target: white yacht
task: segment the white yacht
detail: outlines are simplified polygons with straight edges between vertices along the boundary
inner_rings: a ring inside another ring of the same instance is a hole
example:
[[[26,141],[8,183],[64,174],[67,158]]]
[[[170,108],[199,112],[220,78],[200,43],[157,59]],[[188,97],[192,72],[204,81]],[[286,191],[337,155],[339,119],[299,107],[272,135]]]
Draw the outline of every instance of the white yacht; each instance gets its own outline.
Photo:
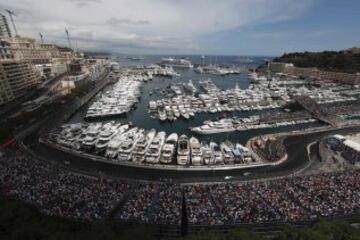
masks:
[[[192,93],[196,93],[197,91],[197,90],[193,83],[191,79],[190,79],[188,83],[184,84],[184,88],[191,92]]]
[[[232,143],[228,141],[221,143],[220,146],[221,150],[223,154],[224,162],[226,164],[234,164],[235,160],[234,156],[233,151],[232,152],[233,147]]]
[[[134,148],[136,143],[143,134],[144,136],[144,131],[145,130],[141,129],[137,131],[135,131],[131,134],[128,135],[120,145],[118,151],[118,160],[121,161],[127,161],[131,159],[132,155],[132,151]]]
[[[248,163],[252,161],[251,153],[249,149],[246,147],[238,143],[237,145],[236,143],[236,149],[238,149],[238,150],[241,154],[243,163]]]
[[[86,114],[86,118],[95,117],[99,117],[119,115],[123,114],[131,110],[131,109],[136,102],[138,102],[138,98],[140,97],[140,88],[143,81],[143,76],[140,74],[136,74],[138,75],[122,76],[119,78],[118,82],[113,85],[110,90],[104,92],[90,105]]]
[[[175,117],[178,118],[179,118],[181,114],[180,115],[180,111],[176,108],[173,108],[173,112]]]
[[[90,151],[94,148],[95,144],[96,143],[98,139],[98,135],[100,131],[102,124],[97,124],[93,125],[90,125],[86,131],[86,135],[84,139],[82,141],[82,146],[85,150]]]
[[[201,144],[202,155],[203,163],[206,165],[211,165],[215,164],[215,159],[213,155],[210,147],[207,143],[203,142]]]
[[[167,118],[166,112],[159,109],[158,112],[159,118],[161,121],[165,121]]]
[[[62,127],[62,130],[57,137],[57,142],[60,144],[69,148],[72,148],[78,150],[82,146],[82,142],[83,140],[86,136],[85,132],[87,131],[87,127],[85,124],[79,123],[75,123],[77,124],[67,124]]]
[[[175,85],[174,85],[170,87],[172,91],[176,94],[180,96],[182,93],[181,89],[179,89],[181,88]]]
[[[192,63],[188,60],[184,59],[164,58],[162,58],[162,62],[161,60],[160,65],[165,66],[170,66],[176,68],[193,68],[193,67]]]
[[[190,117],[187,111],[184,107],[180,108],[179,109],[181,114],[185,119],[189,119]]]
[[[236,129],[234,126],[232,119],[222,119],[218,121],[214,121],[204,122],[207,123],[201,126],[191,128],[191,131],[193,131],[200,134],[210,134],[228,132],[232,132],[236,130]]]
[[[180,165],[188,165],[190,162],[190,150],[188,137],[185,135],[181,135],[178,142],[177,160],[177,163]]]
[[[174,156],[178,140],[178,135],[177,133],[173,133],[168,136],[162,149],[162,151],[160,161],[161,163],[165,163],[166,164],[171,163]]]
[[[223,155],[221,150],[219,146],[215,142],[211,142],[210,145],[211,150],[214,157],[215,163],[216,164],[223,164],[224,162]]]
[[[124,125],[120,127],[119,131],[116,135],[116,136],[111,139],[108,144],[107,147],[105,154],[105,158],[106,157],[110,159],[114,159],[117,155],[118,153],[118,149],[120,145],[125,138],[127,133],[133,129],[127,130],[129,129],[129,125]]]
[[[135,162],[141,162],[145,161],[145,155],[152,141],[156,134],[156,133],[155,129],[151,129],[147,135],[143,137],[140,138],[135,145],[132,156],[132,160]]]
[[[190,139],[190,143],[191,155],[191,161],[192,165],[202,165],[203,163],[202,155],[202,151],[200,143],[198,139],[192,136]]]
[[[188,111],[189,117],[194,117],[195,116],[195,112],[191,109],[189,107]]]
[[[165,141],[166,133],[162,131],[160,132],[158,132],[158,133],[154,138],[151,143],[148,150],[147,151],[145,157],[145,161],[148,163],[159,163],[161,152],[162,147]]]
[[[156,101],[150,101],[149,104],[149,111],[152,112],[156,112],[157,108],[157,104]]]
[[[200,66],[199,66],[195,68],[194,71],[200,74],[202,74],[204,71],[202,67]]]
[[[122,126],[121,126],[117,124],[114,126],[112,126],[106,129],[99,134],[99,140],[95,143],[96,152],[99,153],[103,152],[106,148],[110,140],[122,129],[128,128],[128,125],[126,124]]]

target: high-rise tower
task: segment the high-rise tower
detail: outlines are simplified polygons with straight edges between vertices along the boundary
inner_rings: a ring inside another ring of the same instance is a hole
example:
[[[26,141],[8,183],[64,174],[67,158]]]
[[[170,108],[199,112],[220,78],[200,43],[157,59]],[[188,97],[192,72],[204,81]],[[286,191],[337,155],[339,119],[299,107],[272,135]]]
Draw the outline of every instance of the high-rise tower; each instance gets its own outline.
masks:
[[[11,30],[10,30],[8,22],[6,16],[0,13],[0,37],[12,37]]]

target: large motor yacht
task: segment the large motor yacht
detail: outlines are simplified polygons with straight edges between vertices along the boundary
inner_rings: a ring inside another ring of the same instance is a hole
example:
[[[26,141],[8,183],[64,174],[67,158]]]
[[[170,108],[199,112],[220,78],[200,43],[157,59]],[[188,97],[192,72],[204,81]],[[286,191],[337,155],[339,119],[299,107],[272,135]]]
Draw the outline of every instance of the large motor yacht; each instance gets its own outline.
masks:
[[[222,119],[218,121],[211,121],[207,122],[203,125],[198,127],[194,127],[190,130],[200,134],[210,134],[227,132],[231,132],[236,130],[232,121],[232,119]]]
[[[186,165],[190,163],[190,150],[188,137],[185,135],[181,135],[178,142],[178,148],[177,159],[177,163],[180,165]]]
[[[122,142],[126,139],[127,135],[132,133],[134,131],[134,128],[127,131],[127,130],[127,128],[123,128],[126,129],[126,130],[120,131],[119,132],[114,138],[109,141],[105,154],[105,158],[106,157],[110,159],[114,159],[117,157],[119,148]],[[136,131],[138,129],[136,128],[135,128]]]
[[[173,133],[168,136],[162,149],[162,151],[160,161],[162,163],[171,163],[175,154],[175,152],[178,140],[178,135],[177,133]]]
[[[215,163],[216,164],[223,164],[224,162],[223,155],[220,147],[215,142],[211,142],[210,145],[211,150],[214,157]]]
[[[176,68],[193,68],[193,67],[192,63],[188,60],[186,59],[182,59],[166,58],[162,58],[162,60],[159,64],[162,66],[170,66]]]
[[[96,153],[102,153],[106,148],[109,142],[112,138],[116,136],[116,134],[120,131],[125,131],[121,129],[128,129],[128,125],[126,124],[121,126],[119,124],[112,126],[108,127],[102,131],[101,131],[99,135],[99,139],[96,143],[95,145]]]
[[[118,154],[118,160],[121,161],[126,161],[131,159],[132,155],[132,151],[134,148],[136,143],[139,139],[144,133],[144,130],[142,129],[138,130],[140,131],[135,131],[131,134],[129,134],[119,147]]]
[[[82,141],[82,148],[86,150],[86,151],[90,151],[94,148],[96,143],[98,140],[98,135],[100,132],[102,125],[103,124],[96,124],[91,126],[87,129],[85,138]]]
[[[145,161],[145,155],[152,141],[156,134],[156,133],[155,129],[151,129],[149,133],[148,132],[146,136],[141,137],[135,145],[132,155],[132,160],[135,162],[141,162]]]
[[[146,151],[145,161],[148,163],[159,163],[161,150],[165,140],[166,133],[162,131],[160,132],[158,132],[158,133],[154,139],[152,141],[147,152]]]
[[[215,164],[215,160],[214,155],[213,155],[210,147],[207,143],[203,142],[202,141],[201,146],[203,162],[206,165],[211,165]]]
[[[201,165],[203,164],[202,153],[201,145],[198,139],[194,137],[191,137],[190,140],[191,158],[192,165]]]
[[[232,143],[228,141],[221,143],[220,146],[222,153],[223,153],[224,161],[225,164],[234,164],[235,160],[235,158],[232,150],[234,147]]]

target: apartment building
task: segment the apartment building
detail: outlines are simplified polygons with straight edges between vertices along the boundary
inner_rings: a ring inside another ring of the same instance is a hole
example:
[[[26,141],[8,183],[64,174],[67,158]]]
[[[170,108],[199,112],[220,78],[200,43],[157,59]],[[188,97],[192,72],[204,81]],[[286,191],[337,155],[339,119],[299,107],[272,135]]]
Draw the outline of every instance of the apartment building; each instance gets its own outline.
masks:
[[[9,60],[5,60],[0,62],[0,105],[4,104],[15,99],[24,95],[30,89],[36,86],[39,82],[40,77],[38,73],[34,68],[32,64],[26,61]]]
[[[38,72],[35,70],[33,65],[28,61],[15,59],[14,52],[11,43],[8,38],[0,38],[0,106],[15,99],[25,94],[27,90],[35,86],[38,82],[40,78]]]
[[[52,56],[49,50],[45,48],[41,48],[41,45],[38,45],[35,41],[35,39],[28,38],[22,37],[17,37],[9,39],[14,56],[15,60],[25,60],[30,62],[34,64],[43,64],[50,63],[51,61]]]
[[[7,20],[6,16],[0,13],[0,37],[10,37],[8,38],[12,37],[11,31]]]

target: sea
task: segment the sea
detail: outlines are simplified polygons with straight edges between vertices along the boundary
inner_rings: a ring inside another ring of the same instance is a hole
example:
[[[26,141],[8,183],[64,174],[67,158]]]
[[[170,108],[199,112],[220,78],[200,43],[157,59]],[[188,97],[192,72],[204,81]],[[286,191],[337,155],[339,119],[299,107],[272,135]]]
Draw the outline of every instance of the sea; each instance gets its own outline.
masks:
[[[187,83],[191,78],[197,90],[200,90],[198,82],[206,79],[210,79],[221,89],[233,89],[237,83],[240,88],[245,89],[249,86],[250,80],[247,74],[219,76],[196,73],[193,69],[174,69],[181,75],[172,78],[162,77],[156,77],[151,81],[143,82],[142,93],[139,103],[136,104],[135,108],[124,116],[119,116],[105,119],[87,120],[92,122],[103,121],[101,122],[115,121],[119,121],[123,122],[130,121],[137,127],[149,130],[153,128],[159,131],[164,131],[168,134],[175,132],[179,134],[185,134],[188,136],[195,136],[201,141],[209,142],[213,141],[218,143],[227,140],[237,143],[245,144],[250,138],[260,135],[281,132],[285,132],[313,127],[321,126],[321,123],[309,123],[290,126],[236,132],[205,135],[196,134],[189,129],[192,127],[202,125],[203,121],[218,119],[224,117],[248,117],[252,115],[257,115],[261,111],[238,112],[240,111],[217,113],[196,113],[194,117],[187,120],[182,118],[173,122],[156,119],[151,118],[148,112],[148,105],[150,100],[157,100],[165,97],[160,94],[160,90],[177,83]],[[177,55],[172,57],[189,59],[193,64],[217,64],[221,66],[235,66],[239,67],[244,66],[250,68],[255,68],[260,65],[271,59],[270,57],[226,56],[206,56],[206,57],[190,55]],[[141,66],[154,64],[160,62],[162,57],[170,57],[157,55],[149,56],[144,56],[144,59],[135,61],[126,56],[120,55],[112,55],[111,60],[117,62],[122,66]],[[88,106],[98,97],[94,97],[89,103],[84,105],[69,121],[73,123],[86,121],[84,119]],[[266,111],[275,111],[273,110],[263,110]]]

